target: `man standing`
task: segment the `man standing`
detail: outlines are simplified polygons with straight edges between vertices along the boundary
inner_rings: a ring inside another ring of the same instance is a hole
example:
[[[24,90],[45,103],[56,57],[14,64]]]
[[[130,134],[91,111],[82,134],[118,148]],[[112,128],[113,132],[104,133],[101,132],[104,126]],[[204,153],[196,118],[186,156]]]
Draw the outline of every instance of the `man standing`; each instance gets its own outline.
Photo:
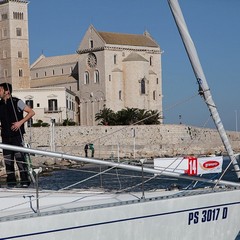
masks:
[[[2,83],[0,86],[0,113],[1,131],[2,143],[12,145],[19,146],[23,147],[23,136],[25,132],[24,127],[24,123],[30,119],[31,117],[35,115],[35,112],[21,100],[15,97],[12,97],[12,85],[8,83]],[[28,175],[28,168],[27,164],[25,160],[24,153],[17,151],[7,150],[3,149],[3,156],[5,164],[7,176],[7,184],[9,187],[13,187],[17,184],[14,167],[14,156],[18,166],[20,174],[20,183],[22,187],[29,187],[30,181]],[[25,117],[23,114],[23,111],[27,113]]]
[[[84,148],[85,154],[86,159],[88,156],[88,144],[86,144]]]

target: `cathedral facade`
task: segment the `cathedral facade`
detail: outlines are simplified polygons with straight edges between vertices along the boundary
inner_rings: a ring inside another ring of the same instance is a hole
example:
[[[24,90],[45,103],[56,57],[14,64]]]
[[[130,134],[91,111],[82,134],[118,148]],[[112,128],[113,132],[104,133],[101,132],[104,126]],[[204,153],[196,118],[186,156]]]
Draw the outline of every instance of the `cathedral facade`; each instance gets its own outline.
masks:
[[[141,35],[137,34],[127,34],[97,31],[91,24],[83,38],[77,51],[79,55],[78,65],[79,73],[79,89],[80,107],[81,125],[96,125],[95,118],[95,114],[105,107],[111,109],[116,112],[124,108],[136,108],[150,110],[158,110],[162,115],[162,82],[161,59],[161,48],[147,32]]]

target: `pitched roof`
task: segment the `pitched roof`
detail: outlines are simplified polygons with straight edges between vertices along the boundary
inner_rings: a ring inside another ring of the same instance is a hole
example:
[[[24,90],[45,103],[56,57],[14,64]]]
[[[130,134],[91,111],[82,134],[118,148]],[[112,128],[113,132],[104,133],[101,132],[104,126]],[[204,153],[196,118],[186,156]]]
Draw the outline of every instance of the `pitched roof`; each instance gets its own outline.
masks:
[[[142,34],[144,35],[136,34],[124,34],[120,33],[104,32],[98,32],[99,34],[106,43],[106,44],[121,45],[140,46],[150,47],[154,47],[158,48],[160,46],[148,35],[150,34]]]
[[[147,62],[149,61],[137,53],[135,52],[133,52],[129,54],[123,61],[123,62],[128,61],[143,61]]]
[[[31,84],[31,88],[45,87],[52,86],[60,85],[68,83],[68,84],[72,83],[76,84],[76,79],[72,78],[74,77],[63,75],[65,76],[57,76],[46,78],[41,78],[34,80],[33,80],[29,83]]]
[[[42,55],[31,65],[31,69],[38,68],[42,68],[50,66],[64,65],[65,64],[76,63],[78,60],[79,55],[77,54],[72,54],[70,55],[64,55],[60,56],[46,57],[43,55]]]

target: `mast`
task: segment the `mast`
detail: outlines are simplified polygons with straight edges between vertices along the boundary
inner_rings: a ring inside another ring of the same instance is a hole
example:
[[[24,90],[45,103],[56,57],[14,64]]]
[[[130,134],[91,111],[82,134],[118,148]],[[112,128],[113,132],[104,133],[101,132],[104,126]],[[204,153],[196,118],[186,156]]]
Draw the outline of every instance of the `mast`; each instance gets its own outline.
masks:
[[[239,180],[240,180],[240,169],[233,151],[226,133],[222,122],[218,113],[217,108],[214,102],[207,82],[204,73],[195,47],[189,32],[181,10],[179,5],[178,0],[168,0],[168,2],[174,18],[187,53],[194,72],[196,78],[199,85],[200,94],[202,95],[208,107],[216,127],[218,131],[222,141],[234,167],[236,173]]]

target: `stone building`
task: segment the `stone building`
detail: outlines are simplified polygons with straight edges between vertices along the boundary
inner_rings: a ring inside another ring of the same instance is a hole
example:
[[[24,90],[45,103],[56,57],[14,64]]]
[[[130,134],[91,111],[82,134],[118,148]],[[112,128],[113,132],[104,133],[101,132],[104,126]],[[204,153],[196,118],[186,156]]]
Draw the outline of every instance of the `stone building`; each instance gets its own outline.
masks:
[[[61,124],[66,119],[76,120],[76,114],[75,107],[76,109],[75,98],[75,94],[70,90],[64,87],[60,87],[55,86],[55,87],[36,88],[22,89],[18,89],[14,90],[13,95],[21,99],[34,109],[35,113],[35,116],[33,116],[33,123],[37,122],[40,120],[50,124],[53,118],[57,124]]]
[[[143,35],[135,34],[127,34],[107,32],[102,32],[98,31],[91,25],[86,32],[81,42],[78,50],[79,56],[78,66],[79,72],[79,87],[80,107],[81,125],[96,125],[95,118],[95,114],[105,107],[117,111],[127,107],[132,108],[137,108],[149,110],[157,110],[162,114],[162,83],[161,60],[161,51],[160,47],[146,31]]]
[[[71,54],[69,55],[56,56],[50,57],[46,57],[42,55],[33,63],[32,63],[30,67],[31,81],[31,88],[53,87],[57,86],[58,87],[65,87],[75,93],[79,90],[78,81],[78,74],[77,63],[79,58],[78,54]]]
[[[28,13],[27,9],[28,2],[24,0],[1,0],[0,3],[0,82],[8,82],[12,84],[14,89],[25,88],[30,88],[30,79],[29,56],[29,48],[28,25]]]
[[[91,24],[86,32],[75,54],[49,57],[42,55],[29,67],[29,46],[28,27],[27,0],[0,0],[0,82],[7,82],[12,83],[15,96],[25,99],[37,111],[34,120],[39,119],[43,120],[46,116],[46,111],[40,111],[40,109],[52,109],[55,102],[62,103],[64,102],[57,99],[61,96],[66,96],[64,106],[54,105],[55,110],[62,109],[66,109],[64,116],[68,116],[70,111],[74,121],[79,125],[83,125],[90,126],[99,124],[95,121],[95,114],[104,108],[108,108],[117,111],[127,107],[132,108],[137,108],[149,110],[158,110],[162,115],[162,84],[161,61],[161,51],[160,47],[148,32],[142,34],[129,34],[105,32],[97,31]],[[48,111],[48,118],[55,118],[56,112]],[[52,93],[57,88],[61,88],[61,94],[56,95]],[[71,109],[67,109],[70,101],[71,103]],[[74,104],[72,105],[72,98],[74,98]]]

